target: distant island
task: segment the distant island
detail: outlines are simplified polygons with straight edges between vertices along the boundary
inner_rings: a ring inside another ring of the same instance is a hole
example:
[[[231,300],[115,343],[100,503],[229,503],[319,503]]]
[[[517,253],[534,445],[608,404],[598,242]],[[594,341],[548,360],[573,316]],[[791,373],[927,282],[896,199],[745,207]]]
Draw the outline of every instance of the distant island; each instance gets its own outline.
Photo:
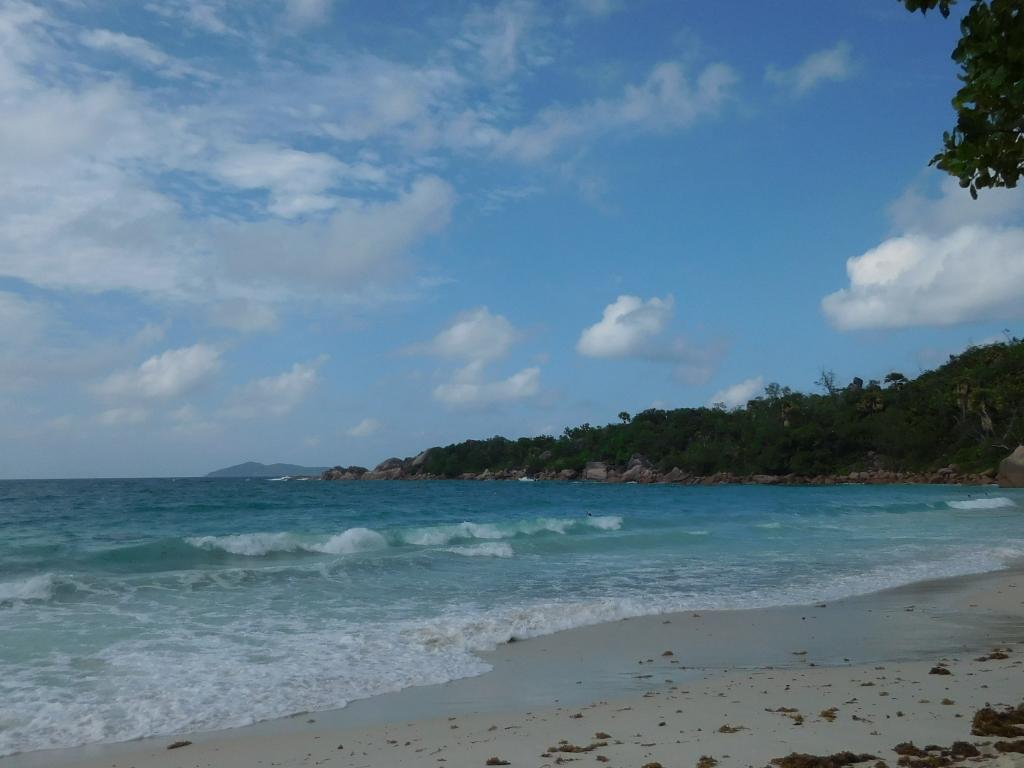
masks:
[[[298,465],[282,463],[266,464],[255,462],[247,462],[210,472],[205,476],[211,478],[261,478],[291,476],[301,476],[318,477],[328,468],[324,467],[306,467]]]
[[[372,468],[337,466],[322,473],[323,480],[432,479],[549,479],[617,482],[705,484],[745,482],[764,484],[813,484],[898,482],[988,484],[1024,485],[1024,427],[1024,341],[1013,337],[1004,342],[972,347],[913,380],[895,370],[881,380],[838,382],[830,371],[823,371],[818,382],[820,393],[802,393],[773,382],[743,407],[731,410],[722,405],[671,410],[649,409],[634,415],[619,413],[620,422],[603,426],[582,425],[568,428],[558,437],[547,435],[510,439],[499,436],[427,449],[411,459],[390,458]]]

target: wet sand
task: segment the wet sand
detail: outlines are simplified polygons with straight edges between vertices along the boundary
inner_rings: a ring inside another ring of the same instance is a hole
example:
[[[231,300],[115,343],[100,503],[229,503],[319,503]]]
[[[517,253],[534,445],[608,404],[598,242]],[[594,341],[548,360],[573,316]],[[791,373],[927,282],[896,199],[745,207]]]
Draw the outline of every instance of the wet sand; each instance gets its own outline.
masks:
[[[2,768],[77,766],[84,768],[248,768],[252,766],[483,766],[492,757],[518,767],[569,764],[693,766],[706,754],[723,766],[760,766],[795,751],[822,754],[851,750],[897,765],[896,743],[913,741],[920,746],[968,740],[992,755],[995,739],[971,736],[971,717],[983,705],[1020,705],[1024,697],[1024,568],[990,574],[925,582],[829,604],[740,611],[712,611],[637,618],[513,642],[483,656],[494,670],[482,676],[360,700],[341,710],[304,714],[238,729],[18,755],[0,760]],[[1023,765],[1020,753],[981,761],[985,765]],[[978,661],[999,647],[1007,657]],[[193,743],[170,751],[166,746],[181,739]],[[938,664],[951,674],[930,674]]]

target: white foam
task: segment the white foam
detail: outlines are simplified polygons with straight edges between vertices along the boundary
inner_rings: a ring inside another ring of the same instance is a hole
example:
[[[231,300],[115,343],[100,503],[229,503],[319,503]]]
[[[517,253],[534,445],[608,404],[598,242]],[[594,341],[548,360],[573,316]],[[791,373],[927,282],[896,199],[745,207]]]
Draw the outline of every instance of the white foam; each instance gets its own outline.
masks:
[[[386,548],[388,544],[384,536],[378,532],[365,528],[351,528],[340,534],[332,537],[322,544],[308,544],[308,550],[332,554],[349,554],[357,552]]]
[[[777,521],[771,522],[754,524],[754,527],[762,529],[771,530],[777,529],[781,528],[781,523]]]
[[[1015,506],[1014,502],[1010,498],[1004,497],[985,497],[975,499],[948,501],[947,504],[950,508],[962,510],[993,509],[1011,507]]]
[[[487,542],[469,546],[457,546],[446,548],[443,551],[469,557],[487,557],[510,558],[514,556],[514,551],[511,545],[505,542]]]
[[[545,533],[565,534],[572,529],[581,526],[607,531],[618,530],[622,524],[622,518],[618,516],[599,516],[582,518],[543,518],[495,523],[477,523],[466,521],[460,523],[409,529],[398,533],[398,537],[403,543],[421,546],[441,546],[459,540],[499,540]]]
[[[12,581],[0,582],[0,602],[6,602],[40,600],[48,600],[53,597],[56,584],[56,577],[52,574],[48,573]]]
[[[387,541],[382,534],[365,528],[357,527],[329,537],[308,537],[286,532],[276,532],[194,537],[184,539],[189,545],[208,550],[221,550],[231,554],[254,557],[264,556],[274,552],[291,552],[302,551],[329,554],[347,554],[388,547]]]

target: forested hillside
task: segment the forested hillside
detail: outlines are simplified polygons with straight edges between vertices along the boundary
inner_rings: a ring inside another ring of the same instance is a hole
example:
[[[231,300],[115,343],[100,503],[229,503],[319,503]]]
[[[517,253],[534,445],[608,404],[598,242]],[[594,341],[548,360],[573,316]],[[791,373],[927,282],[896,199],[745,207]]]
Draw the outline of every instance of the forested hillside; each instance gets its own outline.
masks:
[[[677,468],[689,474],[707,476],[715,473],[818,476],[861,470],[926,471],[955,464],[961,471],[980,472],[994,468],[999,460],[1024,440],[1024,342],[1016,338],[1006,342],[970,348],[940,367],[911,380],[896,370],[880,381],[837,383],[826,371],[818,383],[822,392],[808,395],[774,383],[744,407],[730,411],[722,407],[643,411],[633,416],[621,413],[621,422],[598,427],[587,424],[565,430],[562,435],[512,439],[494,437],[430,449],[412,462],[405,462],[403,474],[454,477],[491,470],[524,470],[529,474],[582,470],[589,461],[624,467],[634,455],[641,455],[661,473]]]

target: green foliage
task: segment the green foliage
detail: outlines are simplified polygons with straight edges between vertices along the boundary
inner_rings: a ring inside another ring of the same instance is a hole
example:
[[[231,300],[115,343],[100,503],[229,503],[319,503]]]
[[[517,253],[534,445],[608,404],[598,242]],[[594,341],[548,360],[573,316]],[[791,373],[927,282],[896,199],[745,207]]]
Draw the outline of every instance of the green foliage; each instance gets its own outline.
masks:
[[[422,471],[449,478],[486,470],[525,469],[532,474],[544,471],[581,470],[589,460],[624,466],[635,453],[643,455],[662,472],[676,467],[699,476],[726,471],[738,474],[797,474],[807,476],[844,473],[855,469],[928,470],[955,463],[967,472],[989,469],[1024,439],[1024,342],[1011,338],[1005,343],[970,348],[941,367],[910,380],[898,371],[886,375],[884,389],[876,382],[842,387],[829,371],[823,394],[804,394],[772,382],[742,410],[727,411],[717,408],[649,409],[601,428],[587,424],[565,429],[561,437],[544,436],[511,440],[498,436],[485,440],[471,440],[430,451]]]
[[[951,57],[963,69],[959,77],[963,84],[951,102],[958,116],[956,126],[943,134],[943,148],[930,162],[952,175],[976,198],[978,189],[994,187],[1015,187],[1024,169],[1024,9],[1020,0],[973,0],[972,6],[961,22],[961,38]],[[901,0],[909,11],[926,11],[937,7],[943,16],[948,16],[953,0]]]

